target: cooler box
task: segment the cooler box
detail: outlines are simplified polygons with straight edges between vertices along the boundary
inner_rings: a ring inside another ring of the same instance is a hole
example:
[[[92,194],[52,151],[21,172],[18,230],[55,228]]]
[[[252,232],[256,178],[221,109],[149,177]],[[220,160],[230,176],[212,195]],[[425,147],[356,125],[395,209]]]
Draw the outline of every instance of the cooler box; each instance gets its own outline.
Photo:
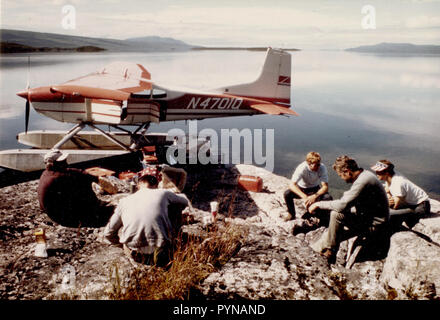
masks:
[[[130,171],[123,171],[125,172],[121,172],[118,177],[119,177],[120,180],[128,180],[133,179],[136,175],[137,177],[137,173]]]
[[[85,172],[91,175],[98,177],[111,176],[115,175],[115,171],[110,170],[98,167],[90,167],[92,168],[85,169]]]
[[[144,157],[144,161],[149,164],[158,164],[159,162],[158,163],[158,158],[156,156],[150,155],[145,155]]]
[[[156,151],[156,146],[152,145],[154,146],[146,146],[142,148],[143,153],[147,155],[147,154],[151,154],[150,155],[155,153]]]
[[[238,177],[238,181],[237,183],[239,188],[243,190],[257,192],[261,192],[263,188],[263,182],[261,178],[259,177],[252,176],[248,175],[241,175]]]

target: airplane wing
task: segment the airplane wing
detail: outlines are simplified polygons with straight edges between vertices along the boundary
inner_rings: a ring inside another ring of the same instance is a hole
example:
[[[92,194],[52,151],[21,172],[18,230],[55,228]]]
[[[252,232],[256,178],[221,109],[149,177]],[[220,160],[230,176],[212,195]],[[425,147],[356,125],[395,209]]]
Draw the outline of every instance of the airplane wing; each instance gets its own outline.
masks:
[[[87,98],[96,98],[102,99],[123,101],[129,99],[130,93],[119,90],[105,89],[101,88],[73,85],[59,85],[57,86],[53,86],[49,89],[53,92],[57,92],[70,95],[77,96],[81,96]]]
[[[252,108],[266,114],[277,115],[285,114],[299,116],[296,112],[286,107],[283,107],[272,104],[254,104],[249,106]]]
[[[121,62],[115,62],[106,66],[99,71],[76,79],[71,80],[61,85],[51,87],[51,91],[76,96],[82,96],[87,98],[117,100],[124,100],[128,99],[130,93],[141,92],[152,88],[151,75],[142,65],[133,63]]]

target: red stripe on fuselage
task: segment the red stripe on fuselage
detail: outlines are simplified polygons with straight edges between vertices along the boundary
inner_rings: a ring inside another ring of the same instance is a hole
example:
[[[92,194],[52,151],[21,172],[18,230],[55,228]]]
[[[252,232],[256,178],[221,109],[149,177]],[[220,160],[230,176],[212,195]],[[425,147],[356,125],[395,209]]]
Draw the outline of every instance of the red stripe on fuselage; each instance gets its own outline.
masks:
[[[238,97],[242,97],[247,99],[251,99],[260,100],[254,102],[261,102],[261,101],[273,103],[285,103],[289,104],[290,103],[290,99],[286,98],[279,98],[267,97],[249,96],[236,96]]]
[[[85,113],[85,111],[80,111],[66,110],[68,111],[64,110],[59,110],[45,109],[41,109],[35,108],[36,111],[41,112],[57,112],[74,113]]]
[[[47,103],[84,103],[86,98],[69,96],[61,97],[51,97],[43,98],[41,97],[35,98],[32,96],[30,100],[30,102]]]
[[[115,117],[120,118],[120,115],[109,114],[96,112],[92,112],[92,114],[106,116]]]
[[[112,105],[116,106],[121,107],[121,103],[119,102],[105,100],[93,99],[92,98],[92,103],[99,104]]]
[[[66,110],[68,111],[63,110],[59,110],[43,109],[35,109],[39,112],[56,112],[61,113],[59,112],[66,113],[85,113],[85,111],[80,111]],[[127,114],[130,115],[151,115],[155,117],[159,117],[158,116],[150,112],[142,113],[137,112],[137,113],[128,112]],[[92,112],[92,114],[115,117],[120,117],[120,115],[110,114],[103,113],[97,112]]]

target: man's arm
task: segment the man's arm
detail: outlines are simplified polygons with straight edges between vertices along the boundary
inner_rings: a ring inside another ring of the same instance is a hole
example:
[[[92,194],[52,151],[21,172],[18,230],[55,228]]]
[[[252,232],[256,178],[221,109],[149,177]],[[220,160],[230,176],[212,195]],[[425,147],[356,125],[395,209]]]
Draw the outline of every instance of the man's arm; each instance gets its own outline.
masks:
[[[190,202],[187,198],[185,194],[176,194],[173,192],[169,191],[167,192],[168,196],[169,202],[171,206],[169,206],[169,217],[173,226],[173,230],[178,230],[186,221],[190,221],[190,216],[192,216],[193,208]],[[189,205],[189,212],[185,212],[185,207]],[[174,210],[170,210],[170,209],[174,207]]]
[[[311,205],[316,202],[318,198],[328,192],[328,173],[326,168],[325,165],[321,164],[318,170],[318,175],[320,179],[321,184],[321,188],[314,194],[307,197],[305,204],[306,208],[307,208]]]
[[[314,194],[318,197],[323,195],[328,192],[328,183],[326,182],[321,182],[321,188]]]
[[[391,209],[397,209],[399,208],[405,203],[405,199],[407,194],[407,190],[401,178],[399,177],[393,177],[393,184],[391,189],[391,187],[389,188],[390,194],[389,204]]]
[[[312,204],[315,203],[318,198],[322,195],[328,192],[328,183],[326,182],[321,182],[321,187],[315,194],[311,195],[306,198],[305,203],[306,208]]]
[[[328,180],[329,182],[327,169],[322,163],[319,170],[319,176],[321,183],[321,188],[316,193],[317,197],[321,196],[328,192]]]
[[[343,194],[342,198],[337,200],[327,201],[320,201],[313,204],[308,209],[311,214],[312,212],[318,208],[323,209],[336,211],[341,212],[350,207],[350,205],[359,195],[367,182],[366,178],[360,176],[353,184],[351,188]]]
[[[103,235],[104,239],[112,244],[118,244],[119,242],[118,231],[122,226],[121,211],[121,207],[118,205],[115,211],[107,225],[104,230]]]
[[[306,199],[308,197],[299,187],[296,182],[291,182],[290,186],[290,190],[296,194],[302,199]]]
[[[391,208],[394,209],[399,209],[405,202],[403,197],[397,197],[397,196],[392,198],[393,200],[393,204]]]
[[[171,203],[176,204],[180,204],[186,206],[189,204],[189,200],[187,199],[186,195],[182,194],[177,194],[173,192],[169,191],[168,192],[168,198],[170,202]]]
[[[303,162],[296,167],[291,179],[291,183],[289,187],[291,191],[297,195],[302,199],[306,199],[308,197],[307,196],[301,189],[298,185],[297,183],[302,179],[304,174],[304,170],[305,162]]]

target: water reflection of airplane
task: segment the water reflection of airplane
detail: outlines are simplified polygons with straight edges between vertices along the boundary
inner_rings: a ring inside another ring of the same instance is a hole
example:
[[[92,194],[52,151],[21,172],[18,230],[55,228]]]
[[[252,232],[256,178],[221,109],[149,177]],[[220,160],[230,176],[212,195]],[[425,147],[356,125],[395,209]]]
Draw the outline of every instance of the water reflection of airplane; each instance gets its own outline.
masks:
[[[145,134],[151,122],[156,123],[167,121],[186,120],[263,114],[278,115],[298,115],[290,108],[291,64],[291,55],[283,50],[268,48],[265,60],[260,76],[254,82],[228,86],[207,91],[168,88],[152,82],[150,73],[140,64],[115,62],[94,73],[69,81],[63,84],[27,89],[16,94],[26,100],[25,131],[17,136],[19,142],[39,149],[8,150],[0,152],[0,166],[7,167],[23,171],[32,171],[43,167],[42,156],[51,148],[69,149],[69,162],[73,163],[130,152],[139,149],[147,141],[164,139],[162,135]],[[30,105],[40,114],[62,122],[75,123],[74,127],[69,132],[54,132],[36,131],[28,132]],[[123,132],[106,132],[96,125],[108,125]],[[138,126],[134,131],[130,131],[122,126]],[[96,132],[82,131],[86,126],[93,128]]]

